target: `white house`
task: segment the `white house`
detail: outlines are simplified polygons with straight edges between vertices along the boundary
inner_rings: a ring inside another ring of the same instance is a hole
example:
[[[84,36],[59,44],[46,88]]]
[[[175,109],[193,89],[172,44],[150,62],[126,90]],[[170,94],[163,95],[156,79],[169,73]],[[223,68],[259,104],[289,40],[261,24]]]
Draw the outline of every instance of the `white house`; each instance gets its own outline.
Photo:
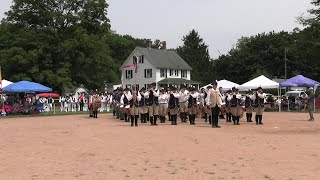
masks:
[[[156,82],[158,87],[168,87],[171,85],[176,85],[178,86],[182,84],[189,85],[198,85],[198,83],[191,80],[191,74],[192,68],[174,51],[165,49],[166,44],[167,43],[163,42],[163,49],[152,49],[151,46],[152,42],[148,39],[148,48],[137,47],[130,55],[124,63],[120,69],[122,73],[122,79],[121,77],[123,87],[131,87],[135,85],[140,89],[143,87],[148,88],[152,82]],[[133,65],[135,60],[135,56],[137,60],[137,71],[135,74],[135,68]]]

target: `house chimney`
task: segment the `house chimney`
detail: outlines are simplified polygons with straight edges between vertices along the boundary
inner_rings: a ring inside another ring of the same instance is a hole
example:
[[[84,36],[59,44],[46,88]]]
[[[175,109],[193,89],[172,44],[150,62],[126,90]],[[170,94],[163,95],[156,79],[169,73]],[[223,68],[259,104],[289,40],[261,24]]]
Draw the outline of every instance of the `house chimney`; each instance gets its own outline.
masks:
[[[168,48],[166,47],[167,45],[166,41],[163,41],[162,44],[161,50],[162,49],[166,50]]]
[[[147,48],[152,48],[152,43],[151,39],[148,39],[146,40]]]

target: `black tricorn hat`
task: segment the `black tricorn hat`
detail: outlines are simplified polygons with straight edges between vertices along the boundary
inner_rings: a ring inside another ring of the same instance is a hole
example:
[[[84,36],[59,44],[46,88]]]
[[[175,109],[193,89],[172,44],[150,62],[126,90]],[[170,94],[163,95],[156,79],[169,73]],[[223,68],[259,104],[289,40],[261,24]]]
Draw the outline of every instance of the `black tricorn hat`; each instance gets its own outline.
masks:
[[[262,87],[261,86],[256,89],[259,90],[261,89],[262,91]]]

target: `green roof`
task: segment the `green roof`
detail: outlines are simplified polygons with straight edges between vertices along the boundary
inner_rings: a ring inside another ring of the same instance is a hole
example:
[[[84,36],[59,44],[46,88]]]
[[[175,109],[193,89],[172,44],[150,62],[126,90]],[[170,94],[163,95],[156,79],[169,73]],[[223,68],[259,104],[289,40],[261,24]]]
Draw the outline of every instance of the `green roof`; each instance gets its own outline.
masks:
[[[147,58],[152,65],[159,69],[166,69],[185,70],[192,70],[192,69],[175,51],[171,50],[155,49],[138,47],[136,49],[140,51],[143,55],[147,56]]]
[[[198,82],[194,81],[181,78],[168,78],[164,79],[158,82],[158,84],[199,84]]]

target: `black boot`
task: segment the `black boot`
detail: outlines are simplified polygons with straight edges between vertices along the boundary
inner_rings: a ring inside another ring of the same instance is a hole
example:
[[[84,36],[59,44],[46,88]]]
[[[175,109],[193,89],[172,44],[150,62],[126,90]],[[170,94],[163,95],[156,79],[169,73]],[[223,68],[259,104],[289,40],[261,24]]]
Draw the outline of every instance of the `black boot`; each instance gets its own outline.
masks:
[[[125,122],[128,122],[128,118],[127,114],[124,114],[124,118]]]
[[[205,113],[205,122],[209,121],[208,120],[208,115],[209,114]]]
[[[172,117],[169,111],[168,114],[169,121],[172,121]]]
[[[177,124],[178,115],[174,115],[174,125],[178,125]]]
[[[240,120],[240,116],[237,116],[237,125],[240,125],[240,122],[239,124]]]
[[[113,116],[117,115],[116,114],[116,111],[114,109],[113,111]],[[81,109],[81,111],[82,111],[82,110]]]
[[[249,113],[246,113],[246,117],[248,123],[249,121]]]
[[[137,114],[135,117],[135,126],[138,126],[138,120],[139,116]]]
[[[143,123],[143,114],[140,113],[140,123]]]
[[[232,120],[235,126],[237,123],[236,120],[237,122],[237,117],[233,115],[232,116]]]
[[[154,125],[153,121],[153,117],[149,117],[149,119],[152,127]]]
[[[189,120],[191,126],[192,124],[192,115],[189,115]]]
[[[162,116],[163,120],[163,123],[167,122],[166,121],[166,117],[164,116]]]
[[[98,111],[96,111],[95,116],[95,118],[98,118]]]
[[[195,123],[196,115],[192,115],[192,124],[195,125],[197,125]]]
[[[212,116],[209,116],[208,121],[209,119],[209,124],[213,123],[212,122]]]
[[[250,117],[249,122],[253,122],[252,119],[253,114],[251,113],[250,112]]]
[[[131,126],[134,126],[134,117],[135,116],[131,115]]]
[[[259,115],[256,115],[255,117],[256,125],[260,124],[259,123]]]
[[[171,121],[171,125],[174,125],[174,115],[171,115],[170,117]]]
[[[262,115],[259,115],[259,124],[262,125],[263,125],[262,120]]]
[[[158,126],[157,121],[158,116],[156,115],[154,115],[154,125],[157,126]]]

